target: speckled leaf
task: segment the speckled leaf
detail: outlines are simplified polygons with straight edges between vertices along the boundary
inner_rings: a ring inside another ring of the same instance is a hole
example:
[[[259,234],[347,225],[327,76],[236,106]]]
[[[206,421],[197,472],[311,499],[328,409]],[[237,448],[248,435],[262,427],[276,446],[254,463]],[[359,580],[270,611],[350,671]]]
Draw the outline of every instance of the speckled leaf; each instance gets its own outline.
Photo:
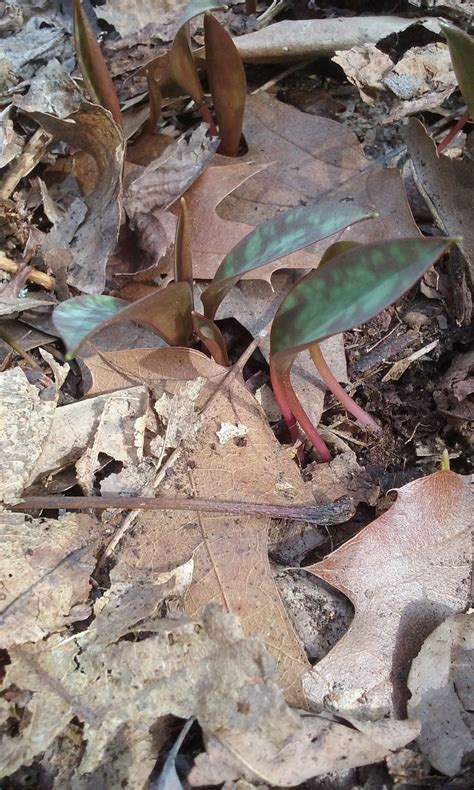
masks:
[[[225,6],[225,2],[219,2],[216,0],[193,0],[185,8],[179,20],[178,25],[179,29],[193,18],[199,14],[214,10],[221,9]]]
[[[208,78],[221,141],[218,153],[232,157],[237,156],[239,150],[247,89],[246,76],[241,57],[231,37],[224,27],[211,14],[206,13],[204,19],[204,28],[206,59]]]
[[[373,217],[373,213],[352,204],[336,203],[320,203],[303,207],[298,207],[277,215],[252,231],[229,252],[220,265],[211,284],[202,294],[202,300],[207,318],[213,318],[221,301],[244,274],[331,235],[361,220]]]
[[[131,321],[148,326],[155,331],[170,345],[186,345],[192,330],[191,321],[191,291],[188,283],[177,283],[169,286],[164,290],[159,290],[132,303],[109,296],[82,296],[69,299],[57,307],[53,313],[53,322],[64,341],[70,358],[86,340],[98,331],[118,321]]]
[[[471,119],[474,119],[474,39],[465,32],[456,27],[439,23],[447,40],[454,69],[459,86],[467,105]]]
[[[93,102],[102,106],[110,111],[117,124],[123,125],[119,102],[111,77],[100,48],[86,15],[82,7],[81,0],[74,0],[73,10],[74,40],[76,54],[79,66],[88,91]]]
[[[444,238],[421,238],[378,242],[353,249],[327,263],[298,282],[280,305],[272,325],[271,338],[272,353],[299,351],[334,334],[350,329],[370,319],[396,300],[411,287],[448,247],[452,240]]]

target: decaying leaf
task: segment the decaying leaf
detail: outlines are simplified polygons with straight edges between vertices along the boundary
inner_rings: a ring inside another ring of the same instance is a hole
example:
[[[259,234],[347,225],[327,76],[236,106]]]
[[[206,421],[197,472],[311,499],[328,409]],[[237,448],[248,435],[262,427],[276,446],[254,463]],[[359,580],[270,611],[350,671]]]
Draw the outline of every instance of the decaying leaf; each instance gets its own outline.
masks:
[[[163,256],[171,246],[174,236],[174,218],[164,211],[181,196],[206,168],[218,145],[218,139],[207,137],[208,126],[201,124],[191,135],[187,141],[183,136],[175,143],[170,144],[161,155],[144,168],[135,168],[132,179],[128,183],[124,193],[124,207],[128,215],[131,227],[136,230],[139,246],[152,255],[153,264]]]
[[[297,729],[299,721],[286,706],[276,682],[273,663],[259,638],[244,638],[236,619],[213,605],[206,608],[201,621],[194,622],[186,618],[160,619],[160,614],[151,606],[139,625],[140,633],[148,636],[137,641],[114,640],[115,622],[105,618],[105,608],[101,609],[101,631],[91,629],[71,639],[57,634],[37,644],[28,643],[10,650],[11,660],[3,684],[4,690],[16,690],[1,710],[2,718],[22,725],[13,738],[14,728],[9,727],[2,739],[2,775],[6,776],[44,750],[75,716],[84,724],[85,748],[76,775],[91,773],[100,765],[115,741],[120,742],[122,751],[127,752],[137,735],[144,744],[152,744],[150,728],[159,717],[170,712],[185,719],[195,715],[207,732],[228,730],[240,732],[262,730],[281,741]],[[131,618],[131,624],[121,623],[127,633],[136,631],[138,609],[129,607],[124,610]],[[119,608],[126,593],[121,589],[113,596],[113,586],[107,605],[111,610]],[[15,707],[16,697],[23,700],[21,707]],[[148,579],[148,585],[153,587],[153,573]],[[165,584],[162,597],[170,593]],[[148,762],[150,773],[154,763]]]
[[[90,590],[90,575],[96,564],[94,553],[93,536],[96,525],[92,519],[85,515],[68,514],[56,519],[34,519],[23,514],[2,512],[0,516],[0,575],[3,580],[2,606],[0,616],[0,642],[3,649],[27,642],[38,642],[54,631],[61,630],[72,620],[87,619],[92,611],[87,603]]]
[[[87,207],[87,216],[81,215],[72,231],[68,224],[67,238],[63,241],[57,230],[54,240],[54,249],[64,248],[71,253],[71,261],[68,272],[68,283],[87,293],[101,293],[105,284],[105,265],[116,244],[120,225],[121,213],[119,200],[124,152],[123,134],[108,112],[97,105],[83,104],[79,110],[66,119],[60,119],[43,112],[30,113],[32,117],[57,140],[63,140],[75,149],[88,152],[95,161],[96,171],[93,189],[83,197]]]
[[[113,25],[123,38],[131,34],[136,32],[150,23],[157,23],[157,8],[147,0],[105,0],[104,4],[97,9],[98,17],[106,20],[109,24]],[[187,0],[161,0],[159,8],[159,18],[163,15],[169,15],[172,11],[177,15],[181,9],[187,5]]]
[[[435,43],[420,47],[415,47],[408,50],[396,64],[373,44],[368,44],[345,51],[338,51],[333,60],[343,68],[350,82],[357,86],[363,100],[370,104],[375,104],[378,93],[388,90],[384,98],[392,105],[387,117],[387,121],[397,120],[407,115],[438,106],[456,89],[457,84],[447,45],[440,43]]]
[[[315,706],[322,705],[358,718],[378,716],[393,712],[402,716],[405,704],[403,679],[424,638],[448,615],[463,611],[468,601],[471,560],[471,535],[472,493],[467,479],[450,472],[442,471],[412,482],[398,490],[398,498],[392,508],[321,562],[306,569],[342,591],[355,604],[355,618],[348,632],[330,653],[305,676],[304,687],[309,700]]]
[[[58,391],[62,381],[42,389],[30,384],[21,368],[15,367],[0,374],[1,463],[1,498],[4,503],[10,504],[16,502],[30,479],[34,466],[41,454],[44,443],[49,433],[58,401]],[[63,381],[68,370],[66,365]]]
[[[435,145],[421,123],[416,119],[411,119],[403,131],[403,136],[408,145],[412,160],[412,164],[416,182],[432,211],[437,224],[448,234],[462,236],[459,245],[467,260],[472,278],[474,278],[474,226],[472,222],[472,193],[474,182],[474,162],[469,158],[452,160],[445,156],[437,154]]]
[[[53,58],[57,58],[61,61],[72,56],[72,49],[69,37],[65,29],[53,23],[48,19],[39,15],[35,15],[15,34],[2,39],[1,66],[1,76],[0,89],[3,93],[21,81],[27,80],[33,77],[39,67],[47,63]]]
[[[192,251],[195,277],[210,280],[225,255],[258,224],[291,207],[320,201],[352,203],[370,211],[377,210],[378,217],[353,226],[307,249],[280,259],[251,273],[250,279],[268,279],[276,268],[314,269],[326,248],[335,241],[346,240],[366,242],[398,237],[415,236],[419,234],[407,203],[400,172],[370,164],[362,152],[356,137],[342,125],[325,118],[310,116],[262,93],[247,97],[244,133],[249,146],[249,153],[235,165],[221,166],[219,156],[186,194],[192,231]],[[217,205],[218,216],[211,210]]]
[[[38,70],[32,79],[28,90],[25,95],[15,95],[14,100],[14,106],[28,113],[35,112],[44,112],[63,119],[79,110],[81,103],[85,101],[85,96],[79,89],[76,83],[65,68],[56,58],[52,58],[47,64]]]
[[[421,732],[417,744],[436,770],[449,776],[455,776],[471,762],[474,751],[474,723],[472,677],[474,657],[474,616],[472,612],[467,614],[460,614],[449,617],[429,635],[412,664],[407,684],[411,693],[408,705],[409,715],[421,720]]]
[[[371,732],[364,733],[323,716],[301,716],[300,728],[294,736],[283,742],[276,742],[264,734],[244,733],[228,737],[211,736],[206,742],[207,753],[197,757],[189,778],[192,785],[215,785],[244,776],[248,781],[283,787],[298,785],[315,776],[343,770],[376,762],[415,738],[420,727],[416,721],[375,722]]]
[[[218,517],[199,512],[194,518],[183,512],[168,512],[158,519],[151,512],[143,511],[137,516],[133,537],[127,534],[116,557],[117,562],[112,573],[122,578],[133,578],[138,573],[169,570],[194,556],[193,583],[185,599],[186,611],[194,617],[208,601],[216,601],[240,617],[245,634],[261,634],[276,660],[282,684],[290,700],[304,704],[300,688],[300,678],[308,665],[280,599],[268,562],[267,545],[268,520],[251,517]],[[183,489],[201,497],[239,498],[244,490],[246,501],[267,501],[283,504],[289,501],[307,501],[306,488],[296,467],[276,441],[258,405],[241,381],[233,374],[216,389],[226,371],[198,353],[179,349],[183,358],[188,357],[188,378],[196,378],[193,360],[203,359],[200,376],[205,375],[206,365],[210,375],[196,402],[196,408],[203,416],[201,429],[193,446],[183,445],[170,473],[160,485],[156,494],[181,496]],[[122,352],[104,356],[95,364],[98,375],[104,375],[104,361],[109,359],[118,371],[144,369],[145,381],[161,370],[165,385],[172,393],[177,391],[186,373],[173,349],[159,349],[136,361],[135,356]],[[218,435],[223,423],[245,426],[248,432],[220,445]]]
[[[23,147],[23,140],[17,133],[14,128],[13,122],[10,117],[11,113],[11,107],[7,106],[4,110],[0,112],[0,168],[3,168],[19,155]]]

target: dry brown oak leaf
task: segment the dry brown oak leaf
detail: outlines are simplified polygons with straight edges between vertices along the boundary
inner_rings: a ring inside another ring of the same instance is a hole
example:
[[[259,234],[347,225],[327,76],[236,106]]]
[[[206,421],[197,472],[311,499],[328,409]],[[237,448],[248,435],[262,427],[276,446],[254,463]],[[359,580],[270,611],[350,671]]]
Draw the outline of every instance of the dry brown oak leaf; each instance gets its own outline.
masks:
[[[400,173],[395,169],[386,169],[366,158],[355,135],[341,124],[322,117],[311,116],[264,94],[247,96],[244,133],[250,151],[236,163],[217,155],[214,162],[186,193],[190,216],[193,259],[195,278],[211,279],[222,259],[236,243],[256,226],[281,211],[322,200],[352,202],[378,212],[379,218],[360,223],[311,247],[280,259],[249,274],[250,279],[269,279],[276,268],[315,268],[328,244],[340,239],[367,242],[394,237],[415,236],[419,234],[408,205]]]
[[[189,496],[287,504],[311,502],[311,494],[303,482],[295,465],[276,440],[260,407],[235,371],[222,380],[222,369],[195,350],[166,348],[152,352],[148,350],[102,354],[100,358],[85,361],[93,375],[93,393],[139,379],[173,394],[187,381],[196,379],[196,369],[206,382],[196,404],[202,421],[195,442],[190,445],[183,444],[156,495],[184,497]],[[281,684],[289,701],[302,707],[305,703],[301,688],[301,678],[309,665],[284,608],[270,568],[267,551],[269,518],[239,517],[163,510],[159,517],[151,511],[144,511],[137,516],[132,533],[127,533],[114,557],[115,564],[110,578],[123,580],[171,570],[194,557],[193,581],[185,600],[186,611],[193,616],[207,603],[216,602],[239,617],[246,635],[261,635],[276,661]],[[107,361],[116,369],[107,371]],[[232,438],[232,428],[237,428],[237,435]],[[120,378],[120,371],[129,378]]]
[[[355,607],[355,617],[348,632],[328,655],[305,676],[303,683],[309,702],[315,706],[324,705],[349,717],[382,716],[389,714],[402,718],[406,711],[406,679],[410,664],[426,638],[447,616],[461,612],[468,606],[471,565],[471,535],[473,519],[473,495],[469,479],[448,471],[440,471],[399,488],[395,504],[389,510],[324,560],[305,569],[347,594]]]

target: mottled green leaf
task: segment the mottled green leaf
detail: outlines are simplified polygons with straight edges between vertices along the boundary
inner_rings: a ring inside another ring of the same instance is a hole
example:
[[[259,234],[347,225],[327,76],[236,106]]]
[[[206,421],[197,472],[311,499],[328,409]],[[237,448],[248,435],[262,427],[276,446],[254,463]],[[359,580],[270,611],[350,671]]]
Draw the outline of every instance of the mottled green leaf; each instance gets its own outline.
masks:
[[[192,312],[192,318],[193,328],[196,335],[217,363],[226,367],[230,364],[228,358],[224,339],[218,327],[214,322],[197,312]]]
[[[188,282],[192,292],[193,288],[193,273],[191,243],[191,229],[188,208],[184,197],[180,197],[180,211],[176,225],[175,244],[174,273],[174,278],[175,282]]]
[[[104,59],[99,45],[81,4],[81,0],[74,0],[73,13],[74,42],[78,63],[89,94],[93,102],[102,106],[109,110],[117,124],[123,127],[123,123],[118,98],[110,74]]]
[[[474,39],[465,32],[456,27],[440,23],[443,32],[447,39],[454,70],[459,86],[467,105],[471,119],[474,119]]]
[[[353,249],[339,256],[301,279],[282,302],[274,318],[271,333],[271,346],[273,354],[288,352],[294,353],[339,332],[345,331],[369,320],[395,301],[409,289],[449,246],[452,240],[443,238],[421,238],[378,242]]]
[[[207,11],[217,10],[225,7],[225,3],[214,0],[192,0],[183,11],[178,23],[178,29],[180,29],[193,18],[198,15]]]
[[[95,333],[109,325],[121,321],[132,321],[149,327],[156,332],[170,345],[186,345],[192,330],[191,317],[191,292],[188,282],[169,285],[165,290],[159,290],[131,303],[109,296],[82,296],[69,299],[57,307],[53,313],[53,322],[65,343],[69,357],[76,353],[82,344]]]
[[[221,301],[244,274],[342,230],[352,224],[374,216],[374,214],[353,204],[339,203],[321,203],[308,206],[295,208],[280,214],[259,226],[249,234],[231,250],[221,263],[211,284],[202,294],[202,300],[207,318],[213,318]]]
[[[218,150],[220,154],[231,157],[237,156],[239,150],[247,89],[246,76],[241,57],[230,35],[220,23],[211,14],[206,13],[204,19],[204,32],[207,72],[221,142]]]

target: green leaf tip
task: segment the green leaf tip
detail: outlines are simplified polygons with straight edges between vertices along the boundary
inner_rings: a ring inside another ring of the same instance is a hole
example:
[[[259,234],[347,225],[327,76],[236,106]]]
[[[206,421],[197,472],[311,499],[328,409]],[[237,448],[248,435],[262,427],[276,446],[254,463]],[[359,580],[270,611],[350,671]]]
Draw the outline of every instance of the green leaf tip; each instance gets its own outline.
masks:
[[[374,216],[373,212],[352,204],[332,202],[301,206],[279,214],[256,228],[234,247],[222,261],[211,284],[202,294],[202,300],[207,318],[213,318],[221,301],[244,274],[294,252],[342,230],[351,225]]]

